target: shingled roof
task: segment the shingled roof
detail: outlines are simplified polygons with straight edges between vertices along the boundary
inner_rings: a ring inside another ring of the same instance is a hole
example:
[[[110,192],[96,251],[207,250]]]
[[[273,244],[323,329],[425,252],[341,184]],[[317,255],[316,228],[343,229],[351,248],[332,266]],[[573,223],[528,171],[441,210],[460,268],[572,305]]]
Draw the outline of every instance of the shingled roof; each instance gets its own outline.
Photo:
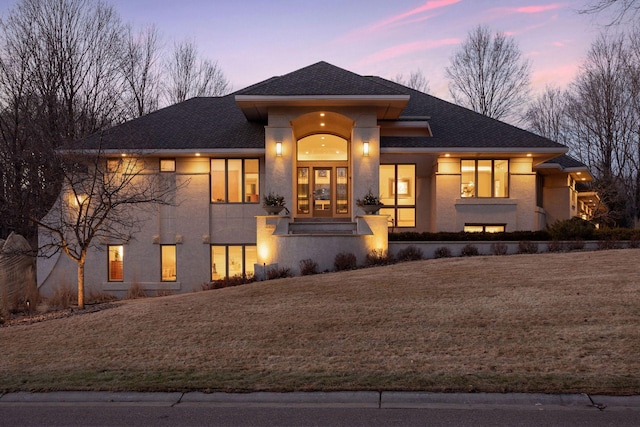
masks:
[[[235,94],[240,95],[269,96],[319,96],[326,95],[330,96],[351,95],[367,96],[380,95],[403,95],[404,93],[395,88],[384,85],[372,80],[322,61],[279,77],[275,77],[241,90]]]
[[[297,96],[396,96],[409,95],[409,100],[401,114],[401,118],[409,116],[428,116],[433,137],[381,137],[381,148],[419,148],[451,150],[458,148],[464,150],[476,148],[480,151],[484,149],[501,150],[540,149],[559,154],[567,150],[565,146],[516,127],[482,115],[440,99],[379,77],[359,75],[324,62],[319,62],[282,76],[271,78],[226,96],[194,98],[135,119],[88,138],[82,142],[84,148],[124,150],[176,150],[257,149],[264,148],[264,123],[248,121],[236,101],[235,96],[274,96],[278,97]]]
[[[428,116],[433,137],[381,137],[381,147],[433,147],[446,149],[463,148],[502,148],[506,149],[523,148],[547,148],[553,151],[566,151],[566,147],[551,140],[540,136],[498,120],[493,119],[465,108],[379,77],[371,76],[370,79],[393,88],[402,93],[410,95],[410,100],[401,116]]]
[[[156,151],[169,150],[244,149],[264,149],[264,124],[248,122],[242,112],[237,106],[233,94],[221,97],[197,97],[159,110],[91,136],[81,143],[85,149],[121,150],[152,150]]]

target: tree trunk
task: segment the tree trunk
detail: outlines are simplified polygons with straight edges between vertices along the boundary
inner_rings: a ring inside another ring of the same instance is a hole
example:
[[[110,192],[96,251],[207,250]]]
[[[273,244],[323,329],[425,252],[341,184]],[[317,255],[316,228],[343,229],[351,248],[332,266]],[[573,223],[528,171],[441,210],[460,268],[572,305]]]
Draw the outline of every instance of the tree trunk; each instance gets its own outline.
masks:
[[[78,290],[78,308],[84,308],[84,264],[85,262],[84,257],[78,262],[77,274]]]

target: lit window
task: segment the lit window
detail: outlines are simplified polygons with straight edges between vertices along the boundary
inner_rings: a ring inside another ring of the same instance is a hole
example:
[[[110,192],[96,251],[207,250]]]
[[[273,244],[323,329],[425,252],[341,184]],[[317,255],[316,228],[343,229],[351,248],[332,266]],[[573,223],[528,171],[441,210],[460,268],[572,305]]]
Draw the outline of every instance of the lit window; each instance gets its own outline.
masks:
[[[211,159],[211,202],[218,203],[259,203],[259,159]]]
[[[176,281],[176,245],[161,245],[161,281]]]
[[[175,172],[176,168],[176,160],[174,159],[161,159],[160,162],[160,172]]]
[[[330,134],[314,134],[299,140],[297,144],[297,161],[344,161],[348,160],[348,141],[338,136]]]
[[[255,245],[211,245],[211,280],[219,280],[224,278],[244,275],[251,276],[254,274],[254,265],[257,260],[257,250]]]
[[[117,171],[120,165],[121,161],[120,159],[115,159],[111,158],[113,159],[107,159],[107,171],[112,173]]]
[[[466,224],[464,227],[464,232],[468,232],[471,233],[475,232],[482,233],[480,232],[491,233],[496,233],[505,232],[505,224]]]
[[[478,197],[490,198],[493,197],[508,197],[509,160],[461,160],[461,197],[465,198]]]
[[[123,245],[108,245],[108,281],[123,281]]]
[[[385,207],[380,210],[380,215],[389,215],[390,227],[415,227],[416,209],[415,172],[417,167],[413,164],[388,164],[379,166],[379,184],[381,200]]]

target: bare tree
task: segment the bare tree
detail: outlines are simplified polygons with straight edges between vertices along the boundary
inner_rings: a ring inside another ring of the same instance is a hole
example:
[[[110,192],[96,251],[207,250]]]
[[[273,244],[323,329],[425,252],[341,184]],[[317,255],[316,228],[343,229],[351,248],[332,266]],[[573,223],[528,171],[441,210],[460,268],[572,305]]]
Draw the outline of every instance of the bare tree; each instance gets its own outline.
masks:
[[[117,66],[120,56],[121,24],[113,9],[100,2],[85,0],[21,0],[0,23],[0,170],[0,230],[3,235],[13,230],[25,235],[32,243],[37,230],[30,223],[30,216],[44,214],[55,199],[60,180],[53,153],[57,147],[111,124],[121,108],[119,93],[121,88]]]
[[[141,227],[149,217],[147,209],[160,205],[175,204],[176,185],[162,179],[157,171],[146,167],[143,159],[130,156],[117,161],[105,159],[100,150],[96,152],[75,152],[64,157],[61,170],[63,182],[63,190],[53,209],[42,219],[33,216],[32,220],[43,229],[41,251],[44,256],[49,256],[60,250],[77,264],[78,305],[81,309],[84,305],[84,268],[88,250],[92,247],[101,248],[100,243],[108,242],[121,243],[127,242]]]
[[[134,33],[130,25],[127,30],[124,48],[125,52],[121,67],[121,71],[124,79],[124,102],[127,118],[134,118],[139,117],[157,109],[159,105],[161,76],[161,71],[159,67],[160,55],[160,36],[157,27],[153,26],[148,27],[138,33]]]
[[[498,32],[493,35],[488,27],[478,26],[470,32],[460,48],[451,59],[451,65],[446,68],[446,75],[450,81],[449,86],[450,94],[455,102],[487,116],[498,119],[520,118],[519,109],[528,101],[530,74],[530,62],[524,59],[515,41],[507,37],[504,33]]]
[[[406,81],[403,74],[398,74],[391,80],[400,84],[421,92],[427,93],[430,91],[430,87],[429,82],[424,75],[421,69],[417,69],[417,70],[410,73],[409,77]]]
[[[631,21],[635,20],[636,16],[640,15],[640,1],[634,0],[594,0],[585,8],[578,11],[581,13],[592,14],[596,14],[609,11],[612,13],[612,20],[610,21],[610,25],[614,25],[619,24],[627,20]]]
[[[635,96],[629,72],[629,49],[623,36],[612,36],[602,35],[593,43],[581,72],[572,85],[568,99],[567,115],[570,134],[570,146],[575,155],[590,167],[596,178],[599,192],[609,203],[612,224],[625,226],[625,219],[638,215],[636,197],[637,192],[632,177],[637,169],[638,149],[637,130],[638,116],[633,106]]]
[[[537,134],[558,142],[566,143],[566,95],[563,90],[556,86],[547,86],[544,92],[537,97],[528,107],[525,114],[524,119],[527,125],[528,129]]]
[[[219,96],[227,93],[230,87],[229,83],[217,63],[198,58],[197,48],[193,42],[183,42],[175,45],[171,58],[166,67],[167,74],[166,95],[168,103],[177,103],[196,96]]]

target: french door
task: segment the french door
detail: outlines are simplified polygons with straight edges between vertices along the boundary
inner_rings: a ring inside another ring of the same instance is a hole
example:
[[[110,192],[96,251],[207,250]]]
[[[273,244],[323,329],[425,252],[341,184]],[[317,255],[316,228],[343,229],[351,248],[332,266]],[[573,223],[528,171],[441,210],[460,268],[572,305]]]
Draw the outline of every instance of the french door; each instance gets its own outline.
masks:
[[[311,165],[309,166],[298,166],[297,171],[297,215],[304,216],[323,218],[344,216],[349,213],[348,190],[348,168],[340,166]]]

